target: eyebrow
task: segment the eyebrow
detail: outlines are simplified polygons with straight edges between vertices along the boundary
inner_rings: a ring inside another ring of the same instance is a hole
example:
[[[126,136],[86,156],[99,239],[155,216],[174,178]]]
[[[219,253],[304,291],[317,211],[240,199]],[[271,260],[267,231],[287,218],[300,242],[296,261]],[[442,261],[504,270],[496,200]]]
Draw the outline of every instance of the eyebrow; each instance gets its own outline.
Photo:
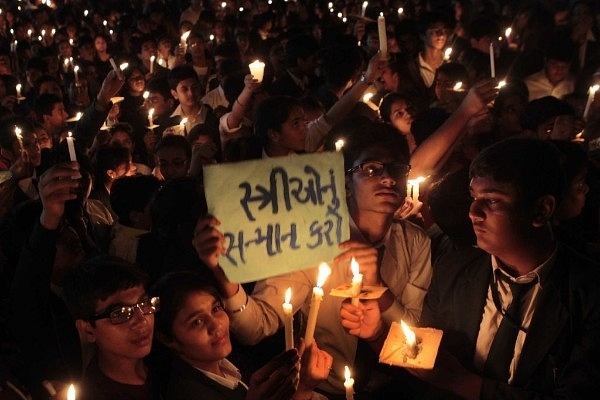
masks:
[[[200,310],[194,310],[191,314],[186,317],[184,321],[188,322],[192,320],[201,315],[205,315],[207,314],[206,310],[202,309]],[[208,313],[216,306],[221,304],[219,300],[215,299],[211,305]]]
[[[123,302],[119,302],[115,303],[112,303],[107,306],[102,311],[95,313],[98,314],[104,313],[115,308],[120,307],[132,306],[132,304],[127,304]],[[143,293],[134,304],[138,303],[146,298],[147,299],[150,297],[147,293]]]

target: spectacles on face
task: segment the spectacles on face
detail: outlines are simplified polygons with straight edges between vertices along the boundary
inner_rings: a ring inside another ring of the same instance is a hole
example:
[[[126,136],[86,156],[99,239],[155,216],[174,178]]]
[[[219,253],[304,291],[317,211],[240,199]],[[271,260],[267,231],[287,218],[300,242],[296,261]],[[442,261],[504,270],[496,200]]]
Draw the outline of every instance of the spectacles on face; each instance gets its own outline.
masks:
[[[154,314],[159,309],[160,301],[159,297],[154,297],[150,298],[147,298],[135,304],[126,306],[120,306],[102,313],[93,316],[89,318],[89,321],[96,321],[96,320],[108,318],[113,325],[116,325],[124,323],[128,321],[133,317],[136,308],[140,310],[144,316],[145,315]]]
[[[399,163],[385,163],[374,161],[370,161],[362,163],[347,170],[346,173],[348,175],[353,173],[357,173],[365,177],[371,178],[372,177],[382,177],[385,171],[389,176],[395,179],[406,179],[411,168],[410,165]]]

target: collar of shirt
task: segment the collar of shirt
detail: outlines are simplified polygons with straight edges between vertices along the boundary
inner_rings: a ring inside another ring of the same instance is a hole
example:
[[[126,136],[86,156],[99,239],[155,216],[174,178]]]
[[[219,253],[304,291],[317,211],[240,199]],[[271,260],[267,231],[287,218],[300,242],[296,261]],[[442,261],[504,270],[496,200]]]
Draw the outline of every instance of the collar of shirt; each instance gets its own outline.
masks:
[[[522,284],[531,282],[537,279],[537,284],[541,289],[556,258],[557,248],[555,248],[551,255],[544,262],[528,273],[524,275],[515,278],[506,272],[501,261],[493,255],[491,256],[493,272],[496,277],[495,272],[498,268],[502,274],[506,276],[509,281]],[[499,283],[495,277],[496,285]]]
[[[209,378],[226,387],[230,389],[235,389],[239,384],[248,389],[248,387],[241,379],[241,374],[239,370],[231,362],[226,359],[222,359],[219,363],[219,367],[224,374],[224,377],[207,371],[196,368],[201,372]]]

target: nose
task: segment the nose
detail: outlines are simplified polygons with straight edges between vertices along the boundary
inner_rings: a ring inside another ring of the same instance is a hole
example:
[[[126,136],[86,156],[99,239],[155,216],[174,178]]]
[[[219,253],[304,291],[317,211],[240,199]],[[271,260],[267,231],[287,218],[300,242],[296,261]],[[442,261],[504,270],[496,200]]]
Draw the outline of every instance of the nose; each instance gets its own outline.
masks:
[[[134,324],[144,324],[148,323],[147,316],[142,311],[142,310],[139,305],[135,305],[133,310],[134,314],[132,318],[134,320]]]
[[[393,186],[395,186],[397,182],[395,177],[391,176],[387,168],[384,168],[383,172],[380,178],[381,182],[386,185]]]
[[[472,222],[484,220],[484,215],[477,201],[475,200],[474,199],[470,206],[469,211],[469,218],[470,218]]]

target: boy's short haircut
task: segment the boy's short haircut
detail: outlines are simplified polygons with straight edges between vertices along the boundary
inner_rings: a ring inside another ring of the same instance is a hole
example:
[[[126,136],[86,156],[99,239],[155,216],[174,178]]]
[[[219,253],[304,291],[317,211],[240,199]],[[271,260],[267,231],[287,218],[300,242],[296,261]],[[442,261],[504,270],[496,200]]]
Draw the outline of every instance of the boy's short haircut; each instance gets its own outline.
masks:
[[[296,67],[298,59],[305,59],[314,54],[318,53],[320,49],[318,41],[311,35],[305,34],[293,37],[287,42],[285,51],[286,59],[286,67]]]
[[[221,84],[225,98],[232,107],[234,103],[239,96],[242,92],[245,86],[244,80],[246,75],[249,73],[247,69],[245,70],[237,70],[232,72],[225,75]]]
[[[289,96],[274,96],[266,99],[261,102],[256,109],[254,120],[254,131],[256,136],[261,140],[264,146],[268,141],[269,130],[273,129],[277,131],[280,131],[283,124],[287,120],[294,108],[302,108],[301,102],[297,99]]]
[[[498,142],[481,151],[472,162],[470,166],[470,178],[483,177],[492,179],[498,182],[510,184],[515,188],[519,197],[519,203],[526,208],[532,207],[538,199],[545,195],[552,195],[556,200],[557,205],[562,200],[565,184],[565,176],[560,164],[561,155],[557,148],[551,142],[532,138],[515,137],[506,139]]]
[[[55,104],[62,103],[62,99],[54,94],[46,93],[39,96],[35,101],[34,109],[36,116],[38,120],[43,121],[43,116],[52,114]]]
[[[449,28],[450,24],[449,23],[449,18],[447,14],[439,11],[430,11],[423,14],[419,19],[417,23],[419,35],[425,35],[427,30],[437,23],[444,23],[445,28]]]
[[[130,41],[132,51],[137,55],[137,54],[141,54],[143,45],[144,43],[151,42],[156,46],[156,42],[154,38],[152,36],[148,35],[144,35],[140,36],[132,37]]]
[[[110,193],[110,199],[111,207],[117,215],[120,223],[126,226],[132,226],[133,222],[130,218],[131,211],[143,212],[150,202],[153,195],[161,186],[161,182],[155,176],[149,175],[136,175],[119,178],[112,185]]]
[[[133,129],[132,125],[126,122],[119,122],[109,128],[109,133],[112,135],[116,133],[117,132],[124,132],[129,135],[132,140],[134,139],[133,134]]]
[[[146,90],[150,93],[157,93],[161,95],[164,99],[166,101],[173,98],[170,91],[171,89],[168,80],[165,78],[153,78],[148,82],[146,86]]]
[[[174,68],[169,72],[168,77],[168,81],[170,89],[176,90],[177,86],[181,81],[192,78],[193,79],[199,81],[198,77],[195,71],[192,66],[186,65],[182,65]]]
[[[155,146],[154,150],[154,154],[155,154],[162,149],[167,147],[178,148],[182,149],[185,153],[187,160],[191,160],[192,153],[191,146],[185,137],[178,135],[164,135],[158,142]]]
[[[469,37],[478,40],[486,36],[493,38],[497,37],[500,33],[500,29],[497,23],[492,19],[488,17],[478,17],[471,21],[468,27],[468,33]]]
[[[96,314],[96,307],[99,302],[120,291],[139,286],[146,288],[148,280],[147,275],[135,265],[117,257],[106,255],[100,255],[85,261],[80,265],[68,271],[65,276],[63,283],[63,296],[72,315],[75,319],[88,320]]]

